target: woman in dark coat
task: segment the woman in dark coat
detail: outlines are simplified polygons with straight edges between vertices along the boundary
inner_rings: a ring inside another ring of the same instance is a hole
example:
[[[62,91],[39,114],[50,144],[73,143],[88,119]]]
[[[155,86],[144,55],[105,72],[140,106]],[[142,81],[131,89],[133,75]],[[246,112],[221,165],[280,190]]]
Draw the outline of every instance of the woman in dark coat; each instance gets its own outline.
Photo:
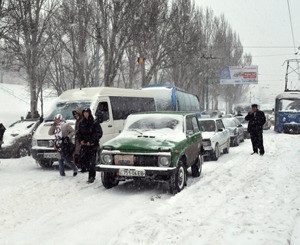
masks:
[[[79,142],[80,142],[81,146],[79,161],[89,172],[88,183],[93,183],[95,179],[96,173],[95,167],[97,158],[97,153],[99,150],[99,141],[102,136],[102,129],[100,125],[100,120],[96,119],[95,121],[89,108],[86,108],[82,111],[83,119],[80,123],[78,130],[76,135]]]
[[[80,122],[81,122],[83,118],[82,113],[82,109],[80,108],[77,108],[71,112],[76,120],[75,127],[75,149],[73,159],[74,163],[76,166],[81,168],[81,172],[85,172],[86,171],[85,167],[81,166],[79,163],[79,158],[81,146],[79,141],[78,140],[76,135],[78,131]]]

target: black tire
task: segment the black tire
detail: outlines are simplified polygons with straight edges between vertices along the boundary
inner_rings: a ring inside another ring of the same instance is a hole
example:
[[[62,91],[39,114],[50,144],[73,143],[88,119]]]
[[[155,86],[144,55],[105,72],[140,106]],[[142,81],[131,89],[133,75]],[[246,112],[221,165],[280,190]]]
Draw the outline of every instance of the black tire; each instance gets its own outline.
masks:
[[[21,146],[18,151],[18,157],[21,157],[30,156],[30,149],[29,151],[28,147],[24,146]]]
[[[229,152],[230,145],[230,141],[227,142],[227,146],[224,150],[223,148],[223,153],[226,154],[230,153]]]
[[[105,172],[101,172],[101,179],[103,186],[107,189],[109,189],[118,185],[119,181],[115,178],[116,174],[115,173]]]
[[[213,159],[211,160],[217,161],[220,156],[220,152],[219,145],[218,142],[215,147],[215,151],[213,153],[211,158]]]
[[[201,175],[203,162],[203,157],[200,153],[199,156],[195,163],[191,166],[192,174],[193,177],[199,177]]]
[[[40,159],[42,160],[39,160],[37,161],[39,165],[43,168],[51,168],[53,164],[54,163],[50,160]]]
[[[186,184],[186,178],[187,174],[186,172],[186,168],[182,160],[180,160],[177,167],[176,173],[170,177],[169,184],[170,192],[173,194],[175,194],[179,192],[184,189],[184,187]]]

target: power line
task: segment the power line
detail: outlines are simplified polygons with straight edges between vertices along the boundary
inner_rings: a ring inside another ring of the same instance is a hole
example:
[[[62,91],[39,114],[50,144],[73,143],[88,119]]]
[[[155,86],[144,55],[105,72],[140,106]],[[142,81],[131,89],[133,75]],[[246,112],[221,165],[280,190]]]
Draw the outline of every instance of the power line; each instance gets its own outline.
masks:
[[[295,54],[296,55],[298,54],[298,50],[296,48],[294,35],[292,22],[290,9],[289,0],[287,0],[288,9],[289,13],[289,17],[290,21],[291,29],[293,42]]]
[[[252,57],[265,57],[278,56],[287,56],[292,54],[274,54],[272,55],[252,55]]]

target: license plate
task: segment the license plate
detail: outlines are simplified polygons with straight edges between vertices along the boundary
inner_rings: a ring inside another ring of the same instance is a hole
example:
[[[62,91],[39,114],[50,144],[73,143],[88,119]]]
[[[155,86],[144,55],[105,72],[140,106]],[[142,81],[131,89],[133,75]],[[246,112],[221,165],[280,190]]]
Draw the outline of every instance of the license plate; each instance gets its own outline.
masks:
[[[132,155],[115,155],[114,157],[114,161],[116,165],[134,165],[134,156]]]
[[[44,158],[57,158],[57,153],[44,153]]]
[[[134,169],[120,169],[119,171],[119,175],[122,176],[138,177],[144,177],[145,175],[145,170],[143,169],[138,169],[140,170]]]

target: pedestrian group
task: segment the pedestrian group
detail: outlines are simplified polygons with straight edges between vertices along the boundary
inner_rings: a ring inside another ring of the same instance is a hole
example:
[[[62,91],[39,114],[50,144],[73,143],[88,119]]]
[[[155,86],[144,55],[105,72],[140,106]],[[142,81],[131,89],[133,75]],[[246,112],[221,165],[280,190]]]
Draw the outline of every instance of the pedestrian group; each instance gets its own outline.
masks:
[[[100,124],[102,121],[102,116],[96,114],[96,118],[95,120],[92,114],[90,108],[77,108],[71,112],[76,120],[75,129],[74,129],[67,123],[61,114],[56,114],[54,117],[54,122],[50,128],[48,133],[55,136],[54,144],[54,148],[57,152],[57,156],[59,164],[59,171],[61,176],[65,176],[64,164],[68,165],[73,171],[73,176],[76,176],[79,168],[84,172],[88,171],[88,183],[93,183],[95,179],[96,173],[95,166],[98,159],[99,145],[99,141],[102,136],[102,129]],[[72,139],[75,134],[75,144],[73,144]]]

